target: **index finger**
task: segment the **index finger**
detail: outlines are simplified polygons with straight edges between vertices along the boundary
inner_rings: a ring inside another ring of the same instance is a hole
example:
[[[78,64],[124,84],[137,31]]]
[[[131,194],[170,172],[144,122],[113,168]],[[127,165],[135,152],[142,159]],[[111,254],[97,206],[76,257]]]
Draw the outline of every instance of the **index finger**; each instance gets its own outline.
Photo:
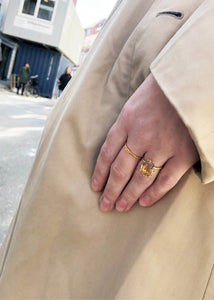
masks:
[[[126,132],[116,123],[115,123],[110,130],[103,145],[102,146],[99,154],[97,160],[94,172],[92,176],[92,189],[95,191],[101,191],[103,188],[108,178],[108,177],[110,170],[111,165],[117,155],[118,154],[125,143],[127,136]]]

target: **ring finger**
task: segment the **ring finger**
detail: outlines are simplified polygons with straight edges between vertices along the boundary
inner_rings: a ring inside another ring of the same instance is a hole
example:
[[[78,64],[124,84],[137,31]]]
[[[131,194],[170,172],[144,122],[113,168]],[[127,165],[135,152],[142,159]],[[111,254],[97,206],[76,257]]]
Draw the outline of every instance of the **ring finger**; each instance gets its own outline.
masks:
[[[139,198],[142,194],[155,180],[158,175],[159,171],[166,161],[166,158],[157,157],[153,156],[148,153],[144,157],[138,164],[132,178],[120,196],[116,203],[116,207],[118,211],[123,212],[125,212],[129,210]],[[154,157],[155,165],[152,160],[148,159],[151,157]]]

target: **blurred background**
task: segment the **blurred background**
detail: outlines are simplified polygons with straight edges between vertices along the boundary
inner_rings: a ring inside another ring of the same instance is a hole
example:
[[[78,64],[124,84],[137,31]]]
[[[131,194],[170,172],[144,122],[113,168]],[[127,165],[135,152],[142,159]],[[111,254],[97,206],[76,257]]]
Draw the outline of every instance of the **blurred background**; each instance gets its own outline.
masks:
[[[10,89],[16,88],[17,80],[16,76],[21,68],[26,62],[30,64],[31,76],[38,75],[40,96],[52,98],[56,87],[56,80],[64,71],[67,66],[71,67],[73,73],[83,61],[114,5],[117,0],[15,0],[0,0],[0,80],[6,81],[10,81]]]
[[[117,0],[0,0],[0,245],[5,236],[12,218],[16,211],[34,160],[47,117],[60,99],[61,88],[75,76],[75,72],[83,62],[88,53],[91,46],[98,35]]]

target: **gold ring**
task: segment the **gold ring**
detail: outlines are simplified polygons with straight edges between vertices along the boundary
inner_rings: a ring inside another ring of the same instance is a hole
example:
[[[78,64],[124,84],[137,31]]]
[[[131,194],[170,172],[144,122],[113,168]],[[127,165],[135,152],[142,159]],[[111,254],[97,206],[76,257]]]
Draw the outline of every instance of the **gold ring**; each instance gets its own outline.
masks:
[[[124,147],[124,148],[126,152],[136,159],[141,159],[141,156],[139,156],[132,152],[131,150],[127,145],[126,143]]]
[[[151,160],[145,160],[143,157],[142,162],[140,168],[140,173],[141,171],[142,175],[147,177],[152,176],[152,175],[154,171],[163,168],[161,167],[156,167],[153,161]]]

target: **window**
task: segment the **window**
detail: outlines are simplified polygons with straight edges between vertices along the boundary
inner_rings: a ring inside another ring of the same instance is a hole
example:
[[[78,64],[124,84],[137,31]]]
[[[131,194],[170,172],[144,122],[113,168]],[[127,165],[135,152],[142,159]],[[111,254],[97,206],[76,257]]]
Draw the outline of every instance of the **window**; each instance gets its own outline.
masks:
[[[56,1],[50,0],[41,0],[41,2],[39,8],[38,15],[37,17],[42,19],[51,21],[53,13],[55,2]]]
[[[34,15],[36,6],[37,0],[25,0],[24,3],[22,13],[32,15]]]
[[[23,14],[27,14],[33,16],[33,17],[49,21],[53,20],[52,19],[56,0],[24,0],[22,11]]]

